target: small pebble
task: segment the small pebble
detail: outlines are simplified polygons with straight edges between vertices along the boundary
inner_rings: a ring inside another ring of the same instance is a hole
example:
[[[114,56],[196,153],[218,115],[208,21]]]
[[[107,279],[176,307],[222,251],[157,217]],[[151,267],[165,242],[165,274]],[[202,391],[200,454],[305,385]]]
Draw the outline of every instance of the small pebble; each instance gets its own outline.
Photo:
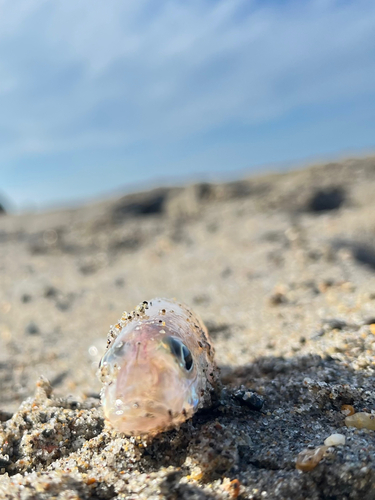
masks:
[[[331,318],[333,319],[327,319],[323,321],[324,325],[328,327],[333,330],[334,329],[341,330],[348,325],[347,324],[345,321],[335,318]]]
[[[262,408],[265,401],[256,394],[250,391],[246,391],[246,390],[243,386],[233,393],[234,397],[243,405],[247,406],[251,409],[259,412]]]
[[[363,429],[362,428],[370,430],[375,430],[375,415],[363,412],[358,412],[345,418],[345,423],[347,427],[355,427],[359,429]]]
[[[355,412],[355,410],[353,406],[351,405],[342,405],[341,410],[341,412],[347,416],[353,415]]]
[[[240,492],[240,483],[238,479],[235,479],[231,481],[230,482],[223,485],[223,489],[228,492],[231,498],[235,499],[239,496]]]
[[[44,291],[44,297],[47,298],[54,298],[58,295],[58,291],[55,287],[51,286],[47,286]]]
[[[39,327],[33,322],[31,322],[26,326],[25,331],[26,333],[30,335],[35,335],[40,333]]]
[[[4,469],[9,465],[12,463],[6,458],[2,455],[0,455],[0,469]],[[2,474],[5,473],[5,469],[4,472],[1,472]]]
[[[296,469],[306,472],[313,470],[318,464],[322,459],[327,449],[327,446],[320,446],[314,449],[306,449],[299,453],[297,457],[296,465]]]
[[[337,433],[330,435],[329,437],[325,439],[324,444],[324,445],[328,447],[333,446],[345,445],[345,436],[341,434]]]
[[[287,298],[285,294],[281,292],[274,292],[269,298],[269,302],[271,306],[276,306],[278,305],[285,304],[288,302]]]
[[[21,296],[21,302],[25,303],[29,303],[32,299],[32,296],[29,294],[26,293]]]

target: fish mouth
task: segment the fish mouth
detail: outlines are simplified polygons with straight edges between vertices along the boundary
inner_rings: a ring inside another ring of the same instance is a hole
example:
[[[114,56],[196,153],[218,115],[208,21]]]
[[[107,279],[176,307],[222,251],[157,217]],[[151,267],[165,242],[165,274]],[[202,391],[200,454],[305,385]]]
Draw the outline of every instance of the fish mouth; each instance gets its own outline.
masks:
[[[107,417],[111,423],[119,432],[123,432],[127,435],[149,435],[156,434],[161,431],[174,426],[186,419],[188,415],[188,410],[183,408],[180,412],[169,408],[163,403],[158,401],[137,399],[136,401],[125,402],[117,399],[115,406]]]
[[[197,398],[195,388],[195,372],[186,375],[168,351],[150,349],[141,356],[125,358],[114,379],[105,386],[102,395],[102,402],[105,416],[115,430],[130,435],[152,435],[172,427],[185,420],[192,414],[192,408],[196,405]]]

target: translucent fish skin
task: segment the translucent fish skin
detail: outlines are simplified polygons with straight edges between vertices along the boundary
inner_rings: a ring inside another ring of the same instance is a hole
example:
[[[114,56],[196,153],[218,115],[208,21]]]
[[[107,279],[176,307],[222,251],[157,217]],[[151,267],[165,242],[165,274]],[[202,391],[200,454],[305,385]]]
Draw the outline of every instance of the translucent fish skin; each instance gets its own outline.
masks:
[[[211,403],[211,397],[217,386],[218,380],[218,372],[214,360],[214,350],[204,324],[188,307],[173,300],[163,299],[154,299],[142,303],[130,314],[124,313],[118,324],[111,328],[108,339],[108,348],[101,361],[98,374],[103,384],[101,396],[105,416],[113,428],[127,435],[152,436],[178,425],[193,415],[196,410]]]

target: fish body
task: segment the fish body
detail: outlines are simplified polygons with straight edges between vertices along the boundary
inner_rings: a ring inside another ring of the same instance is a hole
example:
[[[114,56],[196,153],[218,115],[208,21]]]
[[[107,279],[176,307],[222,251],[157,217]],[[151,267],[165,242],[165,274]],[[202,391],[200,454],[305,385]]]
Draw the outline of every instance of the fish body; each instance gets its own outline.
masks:
[[[209,405],[218,382],[218,371],[214,361],[214,350],[206,328],[201,320],[186,306],[173,300],[163,299],[155,299],[141,303],[131,314],[124,313],[120,321],[109,332],[107,351],[101,361],[99,368],[99,377],[103,383],[101,397],[105,416],[113,428],[127,435],[152,436],[178,425],[194,414],[198,409]]]

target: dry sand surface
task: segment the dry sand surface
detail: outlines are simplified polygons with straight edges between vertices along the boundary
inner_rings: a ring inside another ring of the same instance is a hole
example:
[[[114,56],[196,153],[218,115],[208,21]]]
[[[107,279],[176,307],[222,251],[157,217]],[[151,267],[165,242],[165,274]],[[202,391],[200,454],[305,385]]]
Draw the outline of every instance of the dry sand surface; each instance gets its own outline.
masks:
[[[79,208],[39,214],[0,215],[0,499],[214,499],[218,498],[259,499],[375,499],[375,431],[345,426],[346,413],[368,412],[366,427],[372,427],[371,411],[375,413],[374,365],[375,353],[375,158],[363,158],[316,166],[300,171],[246,179],[221,185],[203,184],[139,193]],[[146,442],[117,435],[104,422],[98,396],[101,387],[95,375],[110,324],[143,300],[155,297],[174,297],[190,305],[205,320],[214,343],[224,386],[215,406],[201,411],[180,427]],[[297,455],[310,447],[318,458],[316,468],[308,462],[306,471],[296,470]],[[317,449],[335,432],[345,436],[345,444]],[[265,402],[256,409],[257,397]]]

